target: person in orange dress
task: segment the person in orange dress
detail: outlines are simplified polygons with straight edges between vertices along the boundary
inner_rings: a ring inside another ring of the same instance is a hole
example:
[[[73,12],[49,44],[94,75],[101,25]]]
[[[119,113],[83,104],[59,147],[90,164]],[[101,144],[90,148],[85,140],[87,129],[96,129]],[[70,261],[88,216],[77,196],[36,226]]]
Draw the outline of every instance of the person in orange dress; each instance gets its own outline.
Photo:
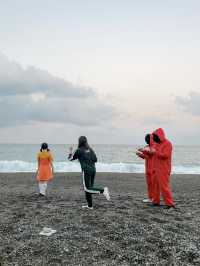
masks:
[[[38,168],[36,176],[38,182],[39,188],[39,196],[46,196],[47,185],[49,181],[53,179],[53,171],[54,173],[53,166],[53,157],[48,147],[48,144],[46,143],[42,143],[40,151],[37,156],[38,162]]]

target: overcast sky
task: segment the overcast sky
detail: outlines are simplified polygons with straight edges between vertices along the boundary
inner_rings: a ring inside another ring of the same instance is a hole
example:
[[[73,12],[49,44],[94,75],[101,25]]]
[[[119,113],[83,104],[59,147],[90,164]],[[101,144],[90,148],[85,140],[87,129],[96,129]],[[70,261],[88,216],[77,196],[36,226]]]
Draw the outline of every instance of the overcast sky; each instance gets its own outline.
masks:
[[[91,143],[118,143],[137,144],[142,143],[144,134],[150,132],[159,127],[163,127],[166,131],[169,138],[176,144],[199,144],[200,126],[200,21],[200,0],[169,0],[165,1],[155,0],[123,0],[72,0],[33,0],[0,0],[0,142],[35,143],[46,141],[50,143],[76,143],[78,135],[87,135]]]

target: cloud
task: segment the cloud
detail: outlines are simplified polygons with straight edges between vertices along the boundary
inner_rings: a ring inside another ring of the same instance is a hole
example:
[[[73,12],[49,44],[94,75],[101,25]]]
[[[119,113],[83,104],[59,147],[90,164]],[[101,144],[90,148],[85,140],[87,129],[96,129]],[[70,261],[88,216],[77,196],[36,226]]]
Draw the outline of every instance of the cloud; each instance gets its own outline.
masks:
[[[200,92],[196,91],[192,91],[187,98],[181,97],[180,96],[175,99],[177,105],[181,107],[184,111],[194,116],[200,116],[200,107],[199,109],[200,101]]]
[[[72,124],[80,126],[93,126],[101,124],[111,120],[114,115],[113,107],[102,101],[92,88],[88,88],[81,86],[75,86],[69,82],[54,76],[47,72],[37,68],[33,67],[22,68],[20,64],[11,61],[5,56],[0,54],[0,127],[8,126],[29,124],[35,122],[47,122],[68,124]]]
[[[41,92],[45,94],[49,97],[81,97],[94,96],[95,92],[91,88],[79,87],[75,86],[71,83],[65,80],[56,77],[52,75],[46,71],[30,66],[25,69],[22,68],[21,65],[15,62],[9,61],[7,57],[1,54],[0,55],[0,96],[11,95],[19,95],[35,93],[39,93]]]

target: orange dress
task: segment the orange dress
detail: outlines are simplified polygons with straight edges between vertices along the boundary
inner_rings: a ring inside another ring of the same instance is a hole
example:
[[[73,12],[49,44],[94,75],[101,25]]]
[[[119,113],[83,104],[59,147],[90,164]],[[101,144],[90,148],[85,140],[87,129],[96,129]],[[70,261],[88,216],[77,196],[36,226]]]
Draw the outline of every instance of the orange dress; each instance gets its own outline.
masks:
[[[42,182],[43,181],[48,181],[52,179],[53,177],[52,169],[51,164],[53,160],[52,154],[50,152],[46,151],[41,151],[43,152],[39,152],[37,156],[39,163],[39,167],[38,171],[37,180]]]

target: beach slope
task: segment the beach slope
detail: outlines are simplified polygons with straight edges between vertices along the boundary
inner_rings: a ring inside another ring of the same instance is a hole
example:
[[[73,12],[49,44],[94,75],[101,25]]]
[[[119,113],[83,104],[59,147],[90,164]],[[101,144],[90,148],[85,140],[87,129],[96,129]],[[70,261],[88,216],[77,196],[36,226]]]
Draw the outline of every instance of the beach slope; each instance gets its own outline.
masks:
[[[161,207],[155,207],[142,203],[146,189],[143,175],[137,174],[125,174],[103,173],[97,174],[96,184],[109,186],[112,201],[108,202],[102,195],[94,195],[94,210],[82,210],[81,206],[85,201],[84,193],[82,189],[80,173],[58,173],[48,189],[48,197],[44,199],[38,198],[35,178],[33,173],[22,173],[8,174],[0,173],[0,265],[80,265],[124,265],[200,265],[200,178],[196,175],[176,175],[172,177],[172,188],[177,207],[176,211],[169,212]],[[38,235],[44,226],[58,231],[50,237]]]

